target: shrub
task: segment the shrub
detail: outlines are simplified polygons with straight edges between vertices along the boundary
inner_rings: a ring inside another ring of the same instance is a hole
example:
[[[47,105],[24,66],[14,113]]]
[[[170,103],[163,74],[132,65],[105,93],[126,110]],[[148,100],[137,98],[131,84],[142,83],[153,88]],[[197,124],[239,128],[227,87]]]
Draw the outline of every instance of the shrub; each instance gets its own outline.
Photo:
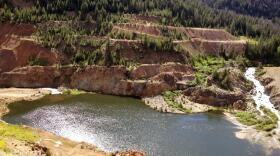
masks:
[[[207,56],[203,56],[197,55],[199,56],[193,56],[192,60],[192,64],[196,72],[195,75],[196,79],[198,84],[202,85],[206,85],[207,77],[215,73],[218,69],[223,67],[225,65],[225,61],[224,58],[220,57]]]
[[[250,112],[239,112],[235,113],[235,117],[236,116],[238,121],[243,124],[249,126],[253,126],[258,130],[267,131],[271,131],[277,127],[277,123],[278,119],[276,115],[268,109],[267,109],[263,107],[260,109],[264,112],[265,116],[257,116],[257,114]]]
[[[184,108],[182,104],[177,102],[176,101],[176,97],[180,96],[182,93],[179,91],[166,91],[163,95],[164,99],[168,106],[170,106],[170,107],[186,113],[191,113],[191,110]]]
[[[28,64],[31,66],[47,66],[49,64],[48,60],[47,60],[43,58],[36,58],[32,57],[31,59],[30,57]]]

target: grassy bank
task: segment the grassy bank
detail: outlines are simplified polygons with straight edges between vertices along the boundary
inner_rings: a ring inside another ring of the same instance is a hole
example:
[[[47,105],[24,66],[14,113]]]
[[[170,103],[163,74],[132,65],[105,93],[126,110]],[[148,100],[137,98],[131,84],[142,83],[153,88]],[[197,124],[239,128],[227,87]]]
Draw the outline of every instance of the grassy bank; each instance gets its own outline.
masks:
[[[14,149],[10,149],[7,144],[10,139],[13,139],[21,141],[32,142],[37,142],[35,141],[39,140],[39,135],[34,132],[31,131],[20,126],[16,125],[11,125],[0,121],[0,150],[5,152],[8,153]]]
[[[191,110],[189,109],[184,108],[182,104],[176,101],[176,98],[181,95],[181,92],[179,91],[166,91],[163,95],[164,99],[168,106],[177,110],[187,113],[191,113]]]
[[[234,114],[237,118],[238,121],[243,124],[248,126],[252,126],[258,130],[270,132],[271,131],[277,127],[277,123],[278,119],[276,115],[268,109],[264,108],[261,108],[265,115],[264,116],[260,116],[258,113],[250,112],[245,112],[245,111],[234,113]]]

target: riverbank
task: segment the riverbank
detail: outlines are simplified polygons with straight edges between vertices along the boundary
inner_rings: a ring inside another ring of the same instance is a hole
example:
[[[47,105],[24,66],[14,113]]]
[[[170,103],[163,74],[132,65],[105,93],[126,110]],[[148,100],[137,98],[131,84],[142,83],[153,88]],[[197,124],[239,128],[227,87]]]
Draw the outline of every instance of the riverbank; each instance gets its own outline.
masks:
[[[280,76],[277,74],[275,73],[280,73],[280,67],[265,67],[259,72],[261,72],[258,78],[259,78],[261,82],[265,87],[266,92],[267,92],[270,97],[270,101],[273,103],[276,108],[276,109],[280,110]]]
[[[266,153],[266,155],[270,155],[274,152],[276,151],[279,155],[280,153],[280,146],[279,135],[273,135],[270,133],[263,131],[256,130],[253,126],[248,126],[241,124],[233,114],[229,112],[224,112],[226,119],[235,125],[236,125],[238,130],[235,132],[235,136],[240,139],[245,139],[253,143],[261,144],[264,148]]]
[[[7,108],[8,104],[15,102],[24,100],[29,101],[31,101],[39,99],[51,93],[51,92],[45,89],[29,89],[11,88],[1,88],[0,91],[0,117],[7,113],[8,113],[9,110]]]
[[[188,99],[183,96],[181,96],[176,98],[177,102],[181,102],[181,104],[184,109],[187,109],[192,110],[188,113],[202,113],[214,111],[222,111],[226,119],[235,125],[236,125],[237,131],[236,130],[235,135],[238,139],[242,139],[247,140],[253,144],[259,144],[263,146],[267,155],[271,155],[274,152],[278,152],[280,155],[280,142],[279,138],[280,136],[275,133],[277,132],[269,132],[261,131],[256,129],[252,126],[248,126],[244,125],[238,121],[237,117],[233,114],[237,111],[225,108],[220,108],[201,104],[189,101]],[[142,99],[145,103],[147,105],[155,110],[166,113],[189,114],[185,112],[171,107],[170,107],[166,101],[165,101],[163,96],[157,96],[155,97]],[[247,103],[247,110],[243,112],[255,112],[257,111],[255,107],[254,107],[252,103]]]
[[[57,156],[62,156],[66,155],[71,156],[75,156],[79,155],[84,156],[112,156],[116,155],[121,156],[143,156],[144,154],[137,152],[132,151],[124,152],[109,153],[102,151],[93,145],[82,142],[76,142],[53,134],[42,130],[35,129],[31,127],[25,126],[16,126],[5,123],[0,120],[1,127],[0,134],[0,143],[2,143],[0,149],[0,155],[23,156],[44,156],[48,155]],[[24,100],[29,101],[40,99],[46,95],[51,94],[51,90],[45,89],[31,89],[9,88],[0,88],[0,117],[9,112],[7,106],[12,103]],[[36,140],[22,139],[26,138],[25,134],[30,137],[30,136]],[[7,130],[7,132],[11,130],[15,132],[9,133],[9,135],[5,135]]]

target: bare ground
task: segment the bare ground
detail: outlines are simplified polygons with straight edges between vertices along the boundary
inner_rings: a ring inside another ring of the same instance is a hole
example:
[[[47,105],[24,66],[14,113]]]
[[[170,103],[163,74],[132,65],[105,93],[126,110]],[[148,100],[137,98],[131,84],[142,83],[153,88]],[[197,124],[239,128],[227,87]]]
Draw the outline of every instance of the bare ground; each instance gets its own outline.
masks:
[[[0,91],[0,117],[6,113],[8,113],[7,105],[11,103],[24,100],[29,101],[35,100],[41,98],[47,94],[50,94],[50,92],[46,90],[40,89],[28,89],[10,88],[1,88]]]
[[[270,98],[271,102],[275,105],[278,110],[280,111],[280,67],[265,67],[264,70],[265,74],[261,76],[261,80],[265,87],[267,92],[270,94]]]

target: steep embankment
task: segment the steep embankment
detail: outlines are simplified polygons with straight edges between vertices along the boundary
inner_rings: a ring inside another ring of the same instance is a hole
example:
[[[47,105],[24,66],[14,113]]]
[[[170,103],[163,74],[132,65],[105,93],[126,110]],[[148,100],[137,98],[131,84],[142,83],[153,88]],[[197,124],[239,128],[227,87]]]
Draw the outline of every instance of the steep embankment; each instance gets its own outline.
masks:
[[[174,43],[179,44],[184,50],[184,51],[193,55],[198,54],[210,55],[221,56],[221,55],[230,57],[234,57],[238,55],[241,55],[245,53],[246,46],[246,42],[239,40],[233,36],[229,33],[222,29],[193,28],[176,27],[168,26],[164,27],[164,26],[149,24],[136,24],[125,23],[119,24],[114,26],[112,32],[119,32],[132,33],[140,35],[147,35],[151,37],[157,38],[166,37],[170,37],[169,34],[181,34],[175,38]]]
[[[264,74],[260,78],[261,81],[265,86],[266,91],[269,93],[271,102],[273,103],[278,110],[280,110],[280,73],[280,67],[265,67],[263,70]]]
[[[194,79],[192,66],[173,63],[160,65],[152,64],[142,65],[131,71],[122,66],[102,67],[104,66],[89,66],[82,69],[75,67],[64,67],[60,68],[54,67],[25,67],[14,70],[10,72],[2,73],[0,77],[0,87],[20,87],[29,88],[52,87],[57,87],[62,86],[90,91],[116,95],[129,96],[135,96],[139,97],[146,96],[152,96],[160,94],[165,91],[170,90],[175,90],[182,86],[178,83],[182,81],[186,82]]]
[[[1,57],[0,64],[0,73],[4,72],[9,71],[17,67],[20,67],[32,64],[32,62],[40,60],[43,64],[41,65],[50,65],[58,63],[58,54],[54,52],[49,49],[43,47],[39,44],[34,41],[31,36],[36,30],[34,25],[29,24],[18,24],[6,23],[0,25],[0,59]]]

